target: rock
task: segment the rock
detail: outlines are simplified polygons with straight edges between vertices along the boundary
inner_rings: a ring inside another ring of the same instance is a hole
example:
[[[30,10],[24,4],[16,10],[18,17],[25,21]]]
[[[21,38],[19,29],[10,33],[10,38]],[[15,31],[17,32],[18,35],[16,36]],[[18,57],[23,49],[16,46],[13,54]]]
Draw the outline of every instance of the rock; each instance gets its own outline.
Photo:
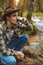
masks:
[[[38,56],[39,57],[37,57],[40,62],[43,63],[43,58]]]

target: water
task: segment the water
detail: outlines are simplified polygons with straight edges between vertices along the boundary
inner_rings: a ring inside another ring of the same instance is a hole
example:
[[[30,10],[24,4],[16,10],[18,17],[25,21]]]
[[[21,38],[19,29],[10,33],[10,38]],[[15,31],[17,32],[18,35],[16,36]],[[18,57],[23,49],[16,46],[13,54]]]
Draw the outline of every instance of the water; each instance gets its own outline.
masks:
[[[43,32],[43,19],[39,19],[41,18],[34,16],[36,17],[32,17],[31,19],[35,25],[36,25],[39,30],[39,31]]]

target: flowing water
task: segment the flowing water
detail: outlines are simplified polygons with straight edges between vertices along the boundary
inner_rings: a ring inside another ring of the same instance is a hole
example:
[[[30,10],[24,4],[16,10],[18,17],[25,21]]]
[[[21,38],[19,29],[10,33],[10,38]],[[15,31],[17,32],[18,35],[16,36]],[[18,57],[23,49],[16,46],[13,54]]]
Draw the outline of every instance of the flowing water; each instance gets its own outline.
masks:
[[[43,32],[43,19],[40,18],[36,16],[34,17],[31,18],[31,19],[35,25],[36,25],[39,30],[39,31]]]

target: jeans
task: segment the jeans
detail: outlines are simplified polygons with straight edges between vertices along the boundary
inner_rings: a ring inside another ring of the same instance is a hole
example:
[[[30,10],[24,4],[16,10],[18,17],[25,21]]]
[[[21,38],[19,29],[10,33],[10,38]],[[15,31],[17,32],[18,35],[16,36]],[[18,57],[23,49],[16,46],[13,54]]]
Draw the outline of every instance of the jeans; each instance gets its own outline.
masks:
[[[29,37],[27,34],[22,34],[24,35],[19,35],[19,37],[10,42],[6,47],[12,49],[12,48],[18,51],[22,51],[21,50],[27,42],[27,41]],[[10,55],[10,56],[5,55],[1,54],[0,55],[0,60],[3,64],[8,65],[16,65],[16,58],[15,57]]]

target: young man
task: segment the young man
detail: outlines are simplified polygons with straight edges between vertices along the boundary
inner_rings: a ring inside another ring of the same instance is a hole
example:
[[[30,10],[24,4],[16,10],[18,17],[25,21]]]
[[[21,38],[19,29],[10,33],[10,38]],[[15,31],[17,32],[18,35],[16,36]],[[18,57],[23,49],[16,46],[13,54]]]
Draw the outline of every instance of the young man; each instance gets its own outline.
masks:
[[[22,59],[24,56],[24,55],[21,50],[25,44],[26,44],[28,39],[28,35],[24,34],[25,35],[20,35],[18,36],[16,32],[16,25],[18,25],[17,21],[18,13],[19,10],[11,6],[10,6],[5,9],[5,13],[3,17],[4,22],[3,20],[1,25],[0,23],[0,60],[3,64],[8,65],[16,65],[16,58],[14,57],[15,55],[18,59]]]

